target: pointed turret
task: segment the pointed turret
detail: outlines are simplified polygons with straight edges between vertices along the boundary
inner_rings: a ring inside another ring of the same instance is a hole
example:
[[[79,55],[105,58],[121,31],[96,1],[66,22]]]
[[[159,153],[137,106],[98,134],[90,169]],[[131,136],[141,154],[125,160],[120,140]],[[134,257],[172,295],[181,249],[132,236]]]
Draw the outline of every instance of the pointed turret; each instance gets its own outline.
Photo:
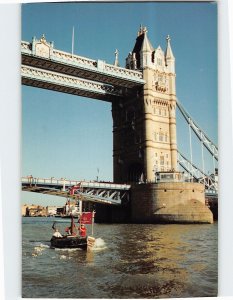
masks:
[[[171,40],[169,34],[166,39],[167,41],[167,46],[165,54],[166,64],[168,68],[171,73],[175,73],[175,58],[172,51],[170,41]]]
[[[141,68],[143,68],[151,65],[152,63],[152,54],[154,50],[147,36],[147,32],[146,26],[143,30],[143,32],[144,36],[140,53],[140,64]]]
[[[143,29],[143,33],[141,34],[144,34],[144,39],[143,39],[141,51],[146,52],[153,52],[154,50],[148,38],[147,33],[148,31],[146,27]]]
[[[149,66],[152,62],[152,54],[154,50],[147,36],[147,31],[146,27],[143,28],[141,24],[137,37],[136,42],[133,49],[130,64],[128,59],[128,65],[130,65],[132,69],[141,69],[145,67],[145,66]]]

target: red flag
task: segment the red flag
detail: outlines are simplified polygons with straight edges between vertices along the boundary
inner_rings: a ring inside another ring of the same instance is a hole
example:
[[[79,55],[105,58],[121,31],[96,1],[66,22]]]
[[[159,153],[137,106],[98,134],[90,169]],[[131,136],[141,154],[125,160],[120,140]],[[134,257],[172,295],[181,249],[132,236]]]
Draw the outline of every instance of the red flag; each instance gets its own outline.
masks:
[[[92,212],[83,212],[81,216],[81,218],[80,223],[85,224],[92,224]]]

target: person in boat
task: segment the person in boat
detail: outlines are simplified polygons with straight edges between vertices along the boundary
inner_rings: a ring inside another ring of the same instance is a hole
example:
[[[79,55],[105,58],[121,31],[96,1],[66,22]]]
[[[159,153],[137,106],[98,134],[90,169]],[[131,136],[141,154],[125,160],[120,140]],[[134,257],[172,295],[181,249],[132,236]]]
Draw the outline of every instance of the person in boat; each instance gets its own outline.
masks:
[[[65,232],[69,235],[71,235],[71,226],[65,228]]]
[[[86,226],[85,228],[84,224],[81,224],[79,228],[79,233],[81,237],[86,237]]]
[[[69,236],[76,236],[77,234],[77,228],[74,222],[74,219],[72,215],[71,218],[71,225],[65,229],[65,230]]]
[[[77,230],[75,225],[72,230],[72,226],[67,227],[65,229],[65,233],[66,231],[67,235],[76,236],[77,234]]]
[[[61,238],[62,236],[58,229],[56,228],[54,233],[53,234],[54,237]]]

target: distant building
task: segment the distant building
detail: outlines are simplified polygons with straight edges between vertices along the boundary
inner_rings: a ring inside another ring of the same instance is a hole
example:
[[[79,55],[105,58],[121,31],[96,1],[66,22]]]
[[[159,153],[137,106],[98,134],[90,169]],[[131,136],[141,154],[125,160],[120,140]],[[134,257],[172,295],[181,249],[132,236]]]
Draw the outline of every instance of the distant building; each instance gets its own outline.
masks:
[[[28,217],[37,216],[47,216],[46,209],[45,207],[38,205],[32,205],[34,204],[30,205],[24,204],[21,209],[21,212],[22,216],[30,216]]]
[[[47,216],[54,216],[58,213],[57,212],[58,207],[56,206],[47,206],[46,208],[46,212]]]
[[[78,212],[78,207],[75,201],[72,201],[68,200],[64,206],[48,206],[44,207],[39,205],[30,204],[32,205],[27,204],[23,204],[21,207],[21,215],[24,216],[46,216],[65,215],[71,215],[69,214],[76,215]]]

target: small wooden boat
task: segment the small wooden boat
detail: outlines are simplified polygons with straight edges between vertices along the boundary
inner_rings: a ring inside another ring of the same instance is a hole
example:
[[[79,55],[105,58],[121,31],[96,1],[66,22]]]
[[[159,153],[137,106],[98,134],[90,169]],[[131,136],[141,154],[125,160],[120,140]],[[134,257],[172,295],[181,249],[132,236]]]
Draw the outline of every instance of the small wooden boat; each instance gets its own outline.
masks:
[[[92,235],[93,235],[94,211],[93,213],[90,212],[86,213],[80,213],[80,217],[79,222],[80,224],[78,229],[74,223],[74,219],[73,215],[70,216],[71,220],[71,225],[64,230],[68,233],[67,234],[62,236],[59,232],[57,228],[55,226],[56,221],[54,222],[52,227],[55,232],[52,237],[50,241],[51,245],[51,248],[79,248],[85,250],[90,250],[94,247],[95,243],[95,238],[92,236],[87,237],[86,233],[86,229],[84,225],[85,224],[92,224]]]
[[[87,237],[72,236],[68,236],[58,237],[53,236],[50,241],[51,243],[51,247],[54,248],[79,248],[85,250],[87,250]]]

